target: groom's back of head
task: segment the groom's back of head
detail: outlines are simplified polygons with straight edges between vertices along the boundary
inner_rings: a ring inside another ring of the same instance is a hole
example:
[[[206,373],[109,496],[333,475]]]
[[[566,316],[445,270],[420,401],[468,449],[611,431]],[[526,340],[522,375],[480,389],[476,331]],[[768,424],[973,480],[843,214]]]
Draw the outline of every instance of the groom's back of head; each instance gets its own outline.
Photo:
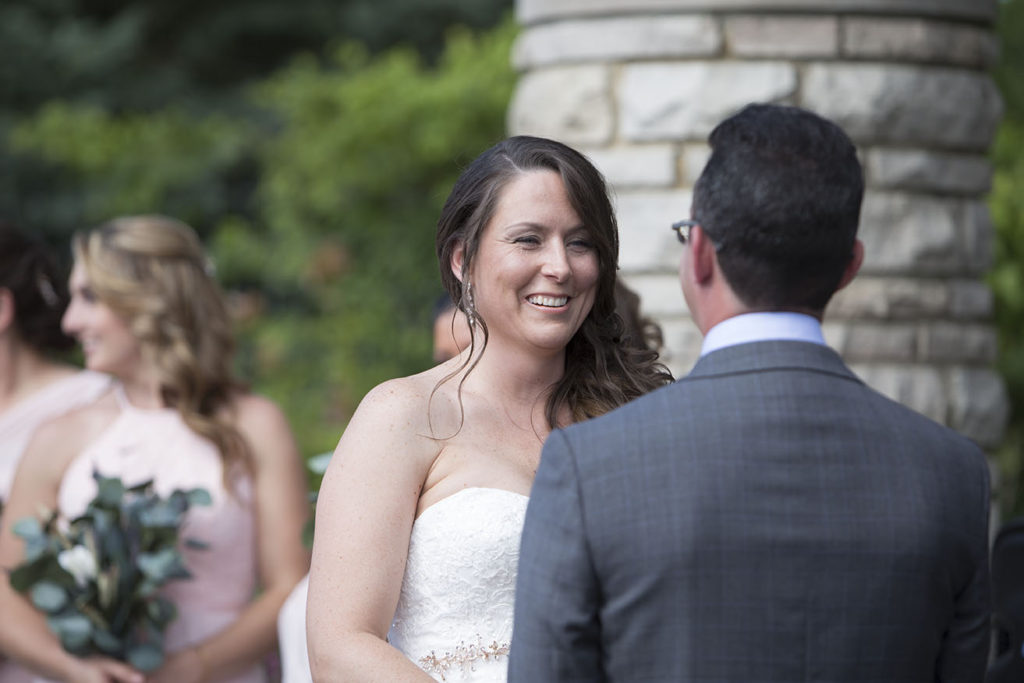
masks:
[[[837,288],[853,252],[864,186],[863,175],[854,145],[839,126],[809,111],[789,106],[752,104],[719,124],[708,138],[713,152],[694,188],[693,215],[716,245],[720,267],[736,295],[752,310],[801,310],[822,311]]]

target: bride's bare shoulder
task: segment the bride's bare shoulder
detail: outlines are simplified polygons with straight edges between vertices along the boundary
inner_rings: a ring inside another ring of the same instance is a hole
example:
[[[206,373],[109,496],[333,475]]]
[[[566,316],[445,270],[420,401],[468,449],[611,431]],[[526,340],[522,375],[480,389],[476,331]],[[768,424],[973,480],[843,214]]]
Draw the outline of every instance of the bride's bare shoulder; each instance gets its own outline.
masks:
[[[411,440],[417,436],[429,433],[430,425],[429,410],[437,380],[434,373],[427,371],[416,375],[388,380],[376,386],[365,395],[351,419],[344,436],[355,436],[365,433],[374,435],[375,439],[397,438]]]

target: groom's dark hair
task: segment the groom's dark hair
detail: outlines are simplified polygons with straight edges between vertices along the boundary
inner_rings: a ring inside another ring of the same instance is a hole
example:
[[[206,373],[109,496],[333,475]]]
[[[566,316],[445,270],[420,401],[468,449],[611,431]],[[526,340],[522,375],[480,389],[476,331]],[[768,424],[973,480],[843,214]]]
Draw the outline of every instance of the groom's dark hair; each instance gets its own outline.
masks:
[[[822,311],[837,288],[846,267],[852,257],[864,188],[863,173],[852,142],[839,126],[809,111],[790,106],[751,104],[718,125],[708,138],[713,152],[694,188],[693,216],[716,245],[719,264],[734,293],[753,310],[801,310]]]

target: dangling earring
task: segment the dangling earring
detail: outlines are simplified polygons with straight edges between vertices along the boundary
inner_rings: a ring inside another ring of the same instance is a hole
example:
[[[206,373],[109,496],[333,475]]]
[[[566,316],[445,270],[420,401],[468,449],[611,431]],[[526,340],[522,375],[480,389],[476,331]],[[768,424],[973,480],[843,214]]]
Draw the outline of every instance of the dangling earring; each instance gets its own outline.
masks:
[[[472,287],[471,282],[467,281],[465,289],[466,313],[469,325],[471,328],[475,326],[476,318],[475,304],[473,298]]]

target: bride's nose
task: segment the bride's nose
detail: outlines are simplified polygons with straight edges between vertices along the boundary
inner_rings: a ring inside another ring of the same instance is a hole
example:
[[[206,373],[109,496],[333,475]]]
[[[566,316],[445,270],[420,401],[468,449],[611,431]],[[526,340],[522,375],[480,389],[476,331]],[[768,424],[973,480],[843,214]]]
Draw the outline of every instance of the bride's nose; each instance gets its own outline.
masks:
[[[565,280],[571,273],[571,267],[565,247],[559,243],[550,245],[545,251],[542,267],[542,274],[555,280],[560,282]]]

